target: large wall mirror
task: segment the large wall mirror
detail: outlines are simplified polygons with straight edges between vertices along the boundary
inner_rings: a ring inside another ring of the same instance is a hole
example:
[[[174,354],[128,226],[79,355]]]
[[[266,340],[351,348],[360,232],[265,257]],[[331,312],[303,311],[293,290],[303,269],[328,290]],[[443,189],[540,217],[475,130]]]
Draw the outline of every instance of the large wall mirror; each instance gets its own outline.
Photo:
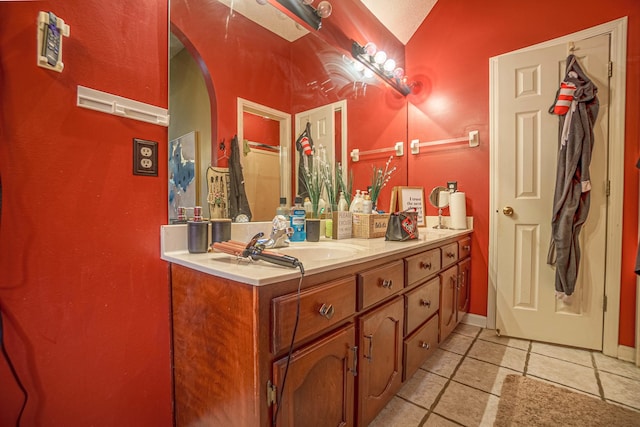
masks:
[[[333,163],[354,171],[354,188],[367,188],[373,163],[384,163],[388,156],[360,160],[356,165],[347,155],[353,147],[362,150],[391,146],[407,139],[407,100],[381,81],[365,76],[355,66],[350,54],[351,38],[366,39],[379,33],[370,29],[381,25],[370,15],[360,13],[364,8],[359,0],[335,1],[333,16],[325,19],[321,31],[309,31],[268,3],[251,0],[170,0],[171,43],[169,112],[171,116],[168,139],[172,140],[190,132],[198,133],[198,149],[196,175],[199,205],[207,206],[207,169],[226,167],[233,137],[237,135],[242,165],[252,183],[246,187],[254,221],[271,220],[282,196],[290,203],[298,191],[296,138],[316,111],[325,111],[326,121],[312,122],[313,139],[325,145]],[[398,185],[406,185],[406,159],[398,158],[396,181]],[[354,10],[361,14],[355,20]]]

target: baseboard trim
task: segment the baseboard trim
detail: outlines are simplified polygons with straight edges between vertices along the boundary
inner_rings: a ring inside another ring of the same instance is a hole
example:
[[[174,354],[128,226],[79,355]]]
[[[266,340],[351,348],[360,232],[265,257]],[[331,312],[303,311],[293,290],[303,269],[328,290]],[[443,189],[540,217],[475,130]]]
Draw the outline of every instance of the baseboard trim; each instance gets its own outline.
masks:
[[[460,322],[468,325],[477,326],[483,328],[487,328],[487,318],[486,316],[482,316],[470,313],[467,313]]]
[[[635,363],[636,357],[636,349],[633,347],[631,347],[620,345],[618,347],[618,353],[617,358],[621,360],[633,363]]]

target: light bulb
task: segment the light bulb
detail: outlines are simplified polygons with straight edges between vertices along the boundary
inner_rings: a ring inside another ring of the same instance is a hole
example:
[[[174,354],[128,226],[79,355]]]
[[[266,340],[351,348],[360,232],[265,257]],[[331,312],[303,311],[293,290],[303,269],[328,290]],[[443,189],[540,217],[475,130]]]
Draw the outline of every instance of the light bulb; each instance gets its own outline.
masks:
[[[394,70],[393,71],[393,76],[397,79],[402,79],[404,76],[404,69],[400,67],[399,67]]]
[[[369,42],[364,46],[364,50],[366,54],[372,57],[376,54],[377,48],[377,47],[373,42]]]
[[[377,64],[381,65],[386,61],[387,57],[386,53],[383,51],[379,51],[375,54],[374,59],[374,60]]]
[[[389,59],[385,61],[383,67],[385,71],[391,73],[395,68],[396,64],[395,60],[391,59]]]
[[[324,0],[319,3],[317,9],[317,14],[322,18],[326,18],[330,16],[332,12],[332,8],[331,3],[327,2],[329,1]]]
[[[353,64],[355,70],[359,72],[362,72],[364,69],[364,65],[358,61],[355,61]]]
[[[303,4],[307,5],[311,5],[312,4],[314,0],[301,0]]]
[[[267,4],[267,0],[256,0],[257,3],[261,5],[263,5]]]
[[[369,69],[368,68],[364,70],[364,74],[363,72],[365,78],[372,78],[374,76],[373,72]]]

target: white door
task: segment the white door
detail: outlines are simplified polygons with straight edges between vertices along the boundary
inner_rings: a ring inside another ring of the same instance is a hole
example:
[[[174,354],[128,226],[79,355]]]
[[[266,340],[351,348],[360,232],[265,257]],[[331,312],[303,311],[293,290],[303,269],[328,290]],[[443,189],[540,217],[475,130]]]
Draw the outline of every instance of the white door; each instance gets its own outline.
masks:
[[[595,143],[591,165],[592,190],[589,216],[580,234],[581,259],[578,279],[571,303],[567,304],[555,298],[555,268],[546,263],[551,233],[551,219],[554,191],[558,142],[558,117],[548,113],[564,73],[568,46],[564,44],[531,51],[509,54],[498,58],[499,85],[497,89],[498,117],[494,186],[496,207],[494,224],[497,228],[496,251],[496,328],[504,335],[593,349],[602,349],[603,307],[605,277],[607,182],[609,79],[608,74],[609,52],[609,34],[575,42],[575,54],[582,68],[598,88],[600,110],[595,127]],[[509,217],[509,207],[514,212]]]
[[[295,115],[296,129],[296,139],[306,127],[307,122],[311,123],[311,135],[316,153],[318,153],[321,146],[326,156],[326,160],[330,162],[334,165],[342,159],[344,149],[341,149],[342,144],[336,144],[336,138],[340,141],[346,141],[346,101],[340,101],[335,103],[325,105],[314,109],[301,112]],[[299,193],[297,185],[298,180],[297,178],[300,155],[296,150],[295,155],[296,175],[296,194]],[[340,123],[336,123],[336,111],[340,111]],[[340,135],[337,134],[337,129],[341,129]]]

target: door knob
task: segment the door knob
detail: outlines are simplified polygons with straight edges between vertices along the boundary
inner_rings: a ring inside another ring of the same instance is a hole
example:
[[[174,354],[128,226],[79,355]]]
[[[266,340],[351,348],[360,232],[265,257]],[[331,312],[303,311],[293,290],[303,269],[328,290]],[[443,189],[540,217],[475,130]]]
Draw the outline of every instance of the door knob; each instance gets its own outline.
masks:
[[[507,206],[503,208],[503,214],[507,216],[512,216],[514,212],[513,208],[509,206]]]

